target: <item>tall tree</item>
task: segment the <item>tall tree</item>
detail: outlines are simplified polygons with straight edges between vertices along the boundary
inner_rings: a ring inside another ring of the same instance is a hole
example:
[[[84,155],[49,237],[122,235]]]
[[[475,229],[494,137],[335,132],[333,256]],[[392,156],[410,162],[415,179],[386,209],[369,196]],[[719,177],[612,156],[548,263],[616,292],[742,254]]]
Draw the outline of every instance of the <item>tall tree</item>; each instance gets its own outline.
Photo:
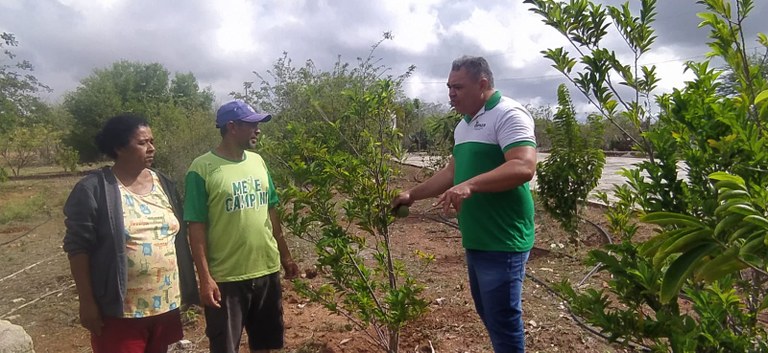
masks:
[[[382,79],[387,71],[370,55],[353,66],[340,61],[329,71],[320,70],[309,60],[303,67],[295,68],[286,54],[278,60],[257,89],[249,81],[244,84],[245,92],[232,94],[256,104],[277,117],[263,128],[268,130],[260,140],[259,152],[269,160],[270,173],[281,190],[281,218],[290,233],[315,245],[318,267],[323,275],[322,284],[297,281],[299,292],[333,312],[349,319],[351,324],[368,334],[376,347],[389,353],[398,353],[399,333],[402,327],[423,313],[428,303],[420,298],[423,286],[417,283],[391,251],[389,227],[394,220],[389,204],[395,193],[391,180],[400,173],[397,165],[390,161],[401,157],[403,135],[397,127],[411,126],[404,120],[417,116],[422,103],[402,99],[400,82],[410,71],[399,77]]]
[[[34,67],[28,60],[16,61],[17,56],[11,49],[19,45],[13,33],[3,32],[0,35],[0,48],[4,49],[0,60],[0,133],[7,133],[18,125],[28,125],[36,122],[40,118],[48,107],[36,96],[40,92],[47,92],[51,89],[40,82],[32,73]]]
[[[98,156],[98,152],[93,142],[93,138],[101,125],[109,117],[119,113],[129,111],[144,115],[153,123],[170,127],[162,121],[164,116],[175,116],[179,114],[169,114],[169,110],[177,108],[183,110],[209,111],[214,97],[208,88],[201,91],[193,73],[178,74],[171,80],[169,71],[162,65],[158,63],[147,64],[138,62],[118,61],[108,68],[95,70],[91,75],[82,80],[76,90],[66,95],[63,106],[72,116],[78,128],[72,130],[68,138],[68,143],[78,151],[83,161],[94,161]]]
[[[542,52],[606,118],[625,117],[642,133],[633,146],[651,157],[621,172],[628,184],[614,187],[615,201],[602,194],[610,229],[622,241],[589,253],[588,261],[611,275],[606,287],[583,289],[566,283],[559,286],[574,311],[612,340],[635,343],[649,352],[768,352],[768,332],[757,318],[768,309],[765,285],[768,281],[768,172],[767,136],[765,124],[768,119],[768,80],[748,58],[747,45],[742,29],[749,12],[755,7],[752,0],[697,0],[705,10],[696,15],[702,19],[700,27],[709,28],[710,50],[705,61],[685,63],[685,68],[695,77],[670,93],[655,97],[653,105],[649,95],[658,80],[653,66],[638,65],[641,55],[649,51],[656,37],[652,25],[656,15],[655,0],[640,0],[638,12],[631,9],[628,1],[620,6],[605,6],[589,0],[526,0],[548,25],[560,31],[572,45],[575,55],[560,47]],[[628,65],[619,60],[614,51],[606,49],[608,29],[616,30],[633,54]],[[725,95],[717,91],[722,70],[713,68],[712,59],[722,60],[733,74],[733,93]],[[636,238],[638,211],[645,222],[658,226],[659,233],[646,241]],[[756,42],[768,49],[768,36],[759,33]],[[615,89],[620,85],[630,88],[630,95]],[[685,176],[678,170],[684,164]]]
[[[591,116],[588,122],[589,130],[589,135],[583,136],[581,127],[576,119],[576,114],[567,87],[562,83],[558,88],[558,109],[547,132],[552,141],[550,156],[537,164],[538,183],[538,190],[542,204],[547,212],[560,222],[564,229],[576,236],[582,207],[586,202],[589,192],[596,187],[599,181],[605,161],[604,152],[600,149],[602,130],[602,123],[598,116]]]

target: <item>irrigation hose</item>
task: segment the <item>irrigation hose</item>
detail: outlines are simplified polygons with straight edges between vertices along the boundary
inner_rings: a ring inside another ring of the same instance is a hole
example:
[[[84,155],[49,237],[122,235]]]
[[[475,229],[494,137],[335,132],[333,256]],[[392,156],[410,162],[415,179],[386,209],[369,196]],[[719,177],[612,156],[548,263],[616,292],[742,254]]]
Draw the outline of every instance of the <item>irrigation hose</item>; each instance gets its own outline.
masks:
[[[9,244],[22,238],[28,235],[35,230],[48,222],[53,218],[49,215],[47,219],[44,221],[40,223],[28,231],[20,235],[13,239],[0,243],[0,246],[3,246]]]
[[[577,315],[571,310],[569,301],[543,281],[528,273],[526,273],[526,277],[530,278],[534,282],[540,285],[553,295],[559,298],[564,302],[568,312],[572,319],[580,326],[591,333],[599,337],[604,339],[610,343],[612,342],[610,338],[586,323]],[[638,349],[644,352],[649,352],[653,351],[649,347],[630,341],[619,339],[615,341],[627,345],[635,349]]]

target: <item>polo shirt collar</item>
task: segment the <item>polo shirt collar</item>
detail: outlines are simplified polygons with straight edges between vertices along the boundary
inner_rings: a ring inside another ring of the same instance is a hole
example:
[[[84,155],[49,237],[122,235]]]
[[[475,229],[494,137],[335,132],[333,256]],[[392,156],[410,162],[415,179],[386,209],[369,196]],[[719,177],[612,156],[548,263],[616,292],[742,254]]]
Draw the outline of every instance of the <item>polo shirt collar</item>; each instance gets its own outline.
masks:
[[[463,120],[468,123],[475,117],[486,111],[493,109],[500,101],[502,96],[500,91],[496,90],[489,99],[486,100],[484,107],[473,116],[468,115],[464,115]]]

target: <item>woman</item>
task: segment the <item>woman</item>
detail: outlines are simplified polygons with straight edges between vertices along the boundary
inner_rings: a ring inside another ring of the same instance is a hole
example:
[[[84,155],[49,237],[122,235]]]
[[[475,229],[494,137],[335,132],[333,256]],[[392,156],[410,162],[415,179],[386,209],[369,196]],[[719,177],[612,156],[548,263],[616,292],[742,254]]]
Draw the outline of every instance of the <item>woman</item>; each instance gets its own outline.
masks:
[[[197,292],[192,260],[182,219],[181,201],[173,183],[164,175],[150,168],[155,152],[152,132],[145,118],[125,113],[109,119],[94,140],[100,151],[114,160],[113,166],[104,168],[85,177],[76,184],[64,206],[66,231],[63,248],[68,255],[71,269],[79,296],[79,313],[81,324],[91,332],[91,343],[94,353],[147,353],[166,352],[170,344],[181,339],[183,334],[179,310],[182,303],[186,305],[198,302]]]

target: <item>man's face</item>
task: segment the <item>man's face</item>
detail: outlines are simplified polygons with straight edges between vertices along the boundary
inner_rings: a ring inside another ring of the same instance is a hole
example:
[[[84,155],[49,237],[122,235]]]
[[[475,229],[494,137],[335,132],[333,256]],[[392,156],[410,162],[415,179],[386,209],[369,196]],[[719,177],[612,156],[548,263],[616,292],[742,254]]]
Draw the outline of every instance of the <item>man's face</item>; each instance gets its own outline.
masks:
[[[483,78],[475,81],[468,73],[464,67],[457,71],[452,70],[449,75],[447,85],[449,92],[449,97],[451,105],[458,113],[468,115],[473,115],[477,113],[485,103],[483,94],[487,87],[487,79]]]
[[[255,147],[257,142],[258,135],[260,134],[259,123],[257,122],[251,122],[235,121],[231,127],[232,131],[235,136],[235,141],[237,141],[238,145],[244,149],[250,149]]]

